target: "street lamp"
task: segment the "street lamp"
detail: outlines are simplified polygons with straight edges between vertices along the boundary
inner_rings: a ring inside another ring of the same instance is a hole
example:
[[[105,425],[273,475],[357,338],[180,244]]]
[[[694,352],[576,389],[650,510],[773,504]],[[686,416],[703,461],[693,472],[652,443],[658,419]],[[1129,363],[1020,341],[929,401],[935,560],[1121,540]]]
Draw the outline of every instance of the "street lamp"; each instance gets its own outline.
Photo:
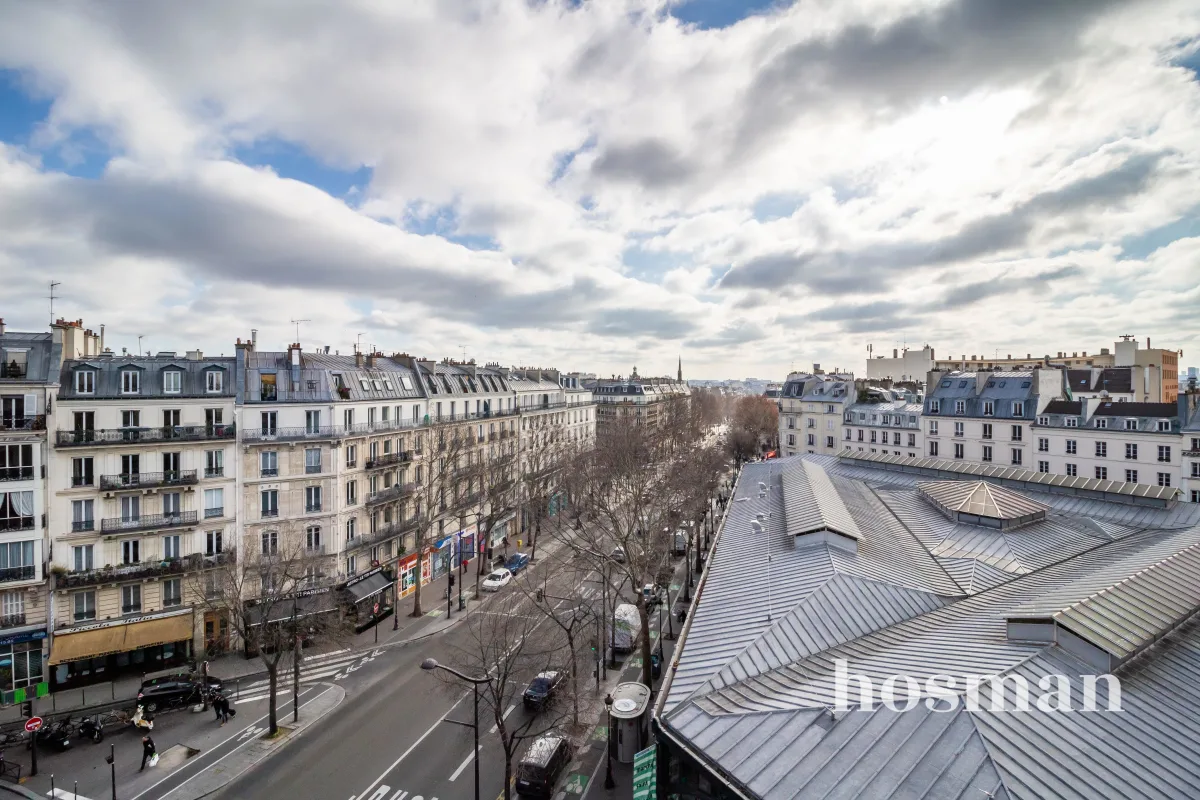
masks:
[[[611,789],[615,787],[615,782],[612,773],[612,739],[613,741],[611,709],[613,704],[613,699],[611,693],[608,693],[604,701],[607,717],[606,768],[606,773],[604,785],[605,789]]]
[[[479,706],[478,685],[491,682],[489,677],[475,678],[464,674],[454,669],[440,664],[434,658],[428,658],[421,662],[420,669],[427,671],[434,671],[440,669],[472,684],[473,688],[474,710],[474,721],[472,725],[474,734],[474,800],[479,800],[479,789],[480,785],[479,774],[479,723],[478,712]]]

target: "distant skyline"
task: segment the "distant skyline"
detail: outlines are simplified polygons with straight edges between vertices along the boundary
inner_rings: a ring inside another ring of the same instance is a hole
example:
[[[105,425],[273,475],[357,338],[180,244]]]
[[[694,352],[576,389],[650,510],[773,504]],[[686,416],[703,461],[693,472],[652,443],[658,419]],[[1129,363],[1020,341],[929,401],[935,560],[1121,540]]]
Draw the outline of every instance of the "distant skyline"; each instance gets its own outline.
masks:
[[[82,5],[17,0],[0,8],[0,310],[10,329],[46,329],[48,281],[60,281],[56,313],[105,330],[108,345],[225,353],[256,328],[260,348],[282,349],[299,333],[302,345],[350,352],[355,342],[432,358],[463,357],[592,372],[673,376],[680,355],[686,376],[786,375],[790,369],[863,370],[867,354],[929,341],[940,354],[1105,348],[1126,332],[1190,354],[1200,352],[1200,200],[1200,6],[1192,0],[1021,2],[1010,0],[813,0],[803,3],[720,0],[342,3],[239,2]]]

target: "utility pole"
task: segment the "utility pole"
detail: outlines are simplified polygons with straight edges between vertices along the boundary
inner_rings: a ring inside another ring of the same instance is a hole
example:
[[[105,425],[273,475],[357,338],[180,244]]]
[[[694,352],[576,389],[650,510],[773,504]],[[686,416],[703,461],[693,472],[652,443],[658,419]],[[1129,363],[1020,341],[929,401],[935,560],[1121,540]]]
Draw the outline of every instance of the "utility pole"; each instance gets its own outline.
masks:
[[[294,638],[293,673],[293,721],[295,724],[298,720],[298,690],[300,678],[301,638],[300,634],[296,626],[297,616],[297,598],[293,595],[292,623]]]

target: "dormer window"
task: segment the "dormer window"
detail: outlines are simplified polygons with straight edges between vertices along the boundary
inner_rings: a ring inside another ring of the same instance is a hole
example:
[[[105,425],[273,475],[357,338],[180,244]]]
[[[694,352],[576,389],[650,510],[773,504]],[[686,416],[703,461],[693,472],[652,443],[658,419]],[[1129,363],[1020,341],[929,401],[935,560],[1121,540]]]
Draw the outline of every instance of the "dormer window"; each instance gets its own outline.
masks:
[[[386,390],[390,392],[393,391],[393,387],[392,383],[390,379],[385,379],[383,382]]]
[[[363,391],[370,391],[370,387],[368,381],[365,379],[360,379],[360,386]]]
[[[1049,416],[1038,416],[1038,425],[1049,425]]]
[[[1096,418],[1094,421],[1095,428],[1100,429],[1108,429],[1108,420],[1105,418]]]
[[[1078,423],[1079,421],[1077,417],[1071,416],[1065,418],[1065,427],[1072,428],[1078,427]]]
[[[140,372],[136,370],[124,370],[120,372],[121,380],[121,394],[136,394],[140,393]]]
[[[949,388],[951,385],[951,381],[949,380],[944,380],[941,384],[942,388]]]
[[[956,400],[955,403],[955,415],[962,415],[966,413],[966,405],[965,400]]]
[[[78,394],[86,394],[90,395],[95,393],[95,381],[96,373],[91,370],[82,370],[75,373],[75,392]]]
[[[163,373],[163,390],[165,394],[179,394],[181,391],[181,372],[177,370],[170,370]]]
[[[930,400],[930,414],[940,414],[940,400]]]
[[[983,416],[994,416],[994,401],[983,401]]]
[[[1171,428],[1171,424],[1169,420],[1158,420],[1156,424],[1156,428],[1158,432],[1170,432]]]
[[[220,393],[223,389],[223,373],[218,370],[210,370],[205,373],[205,385],[207,393]]]
[[[1012,403],[1012,416],[1018,418],[1023,417],[1023,413],[1024,407],[1023,401],[1018,401]]]
[[[1138,424],[1136,419],[1128,419],[1128,418],[1124,420],[1124,430],[1138,430]]]

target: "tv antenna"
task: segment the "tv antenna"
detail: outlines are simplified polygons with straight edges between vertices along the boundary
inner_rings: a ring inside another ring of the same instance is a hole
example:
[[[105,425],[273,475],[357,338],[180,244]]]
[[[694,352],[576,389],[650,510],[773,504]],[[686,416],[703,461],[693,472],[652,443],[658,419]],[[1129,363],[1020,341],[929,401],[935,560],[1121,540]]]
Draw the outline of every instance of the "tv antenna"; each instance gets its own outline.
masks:
[[[142,344],[142,340],[145,335],[138,335],[137,340],[138,338],[138,354],[139,356],[143,355]]]
[[[296,330],[296,334],[295,341],[298,344],[300,340],[299,327],[301,323],[306,323],[312,321],[309,319],[294,319],[290,322],[295,325]]]
[[[366,334],[362,333],[358,333],[356,336],[356,352],[361,352],[361,337]]]
[[[50,292],[48,297],[49,301],[50,319],[50,323],[53,324],[55,320],[54,315],[55,288],[61,285],[61,282],[54,281],[50,281],[49,286]]]
[[[462,360],[464,364],[467,360],[466,355],[466,345],[460,344],[458,345],[462,352]]]

